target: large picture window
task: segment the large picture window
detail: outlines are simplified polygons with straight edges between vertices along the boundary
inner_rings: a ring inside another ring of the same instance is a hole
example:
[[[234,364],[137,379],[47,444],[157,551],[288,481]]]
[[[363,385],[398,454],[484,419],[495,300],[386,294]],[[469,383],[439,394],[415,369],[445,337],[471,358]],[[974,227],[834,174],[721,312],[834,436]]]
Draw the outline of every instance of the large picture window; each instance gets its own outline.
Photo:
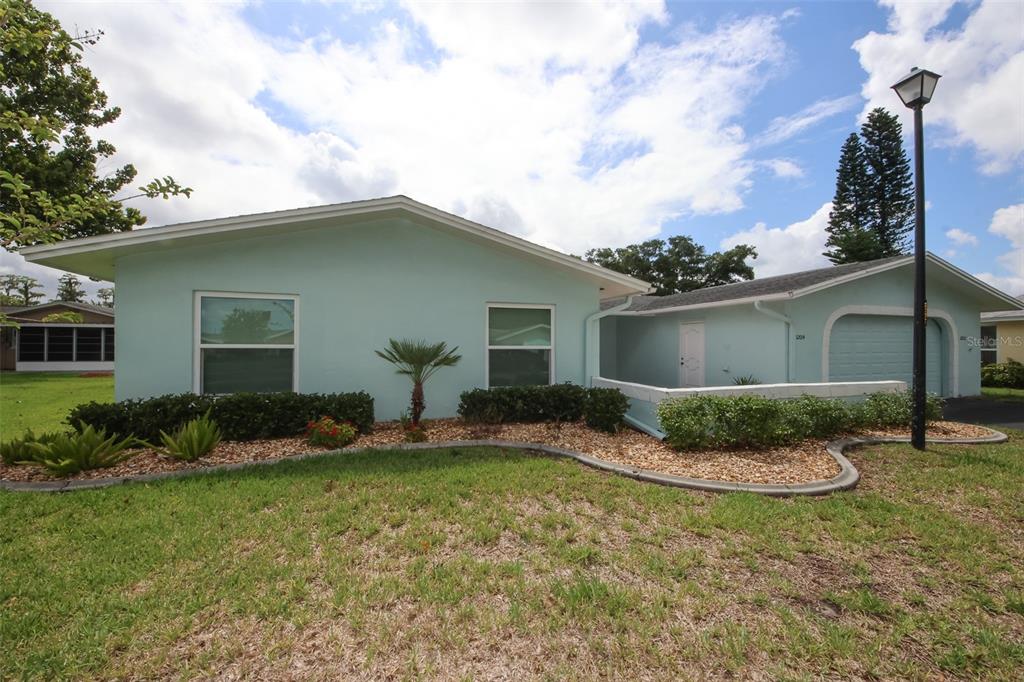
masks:
[[[196,301],[196,391],[202,393],[223,394],[241,392],[275,392],[296,390],[296,340],[297,296],[208,293],[199,292]]]
[[[549,305],[528,305],[494,304],[488,306],[487,369],[488,387],[544,385],[553,383],[554,327],[554,307]]]

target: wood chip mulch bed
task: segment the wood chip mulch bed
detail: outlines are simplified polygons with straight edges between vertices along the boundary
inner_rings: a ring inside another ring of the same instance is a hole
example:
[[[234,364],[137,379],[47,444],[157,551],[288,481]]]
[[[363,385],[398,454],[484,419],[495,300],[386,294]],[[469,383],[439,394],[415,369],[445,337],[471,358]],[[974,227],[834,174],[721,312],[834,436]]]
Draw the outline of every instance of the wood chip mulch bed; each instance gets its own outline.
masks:
[[[575,451],[627,466],[680,476],[730,482],[792,484],[828,479],[839,473],[839,467],[825,449],[826,440],[812,439],[794,445],[766,450],[729,449],[692,452],[678,452],[654,438],[630,428],[613,435],[590,429],[580,423],[550,424],[510,424],[498,426],[471,425],[452,419],[425,422],[429,441],[436,442],[464,440],[495,439],[528,443],[539,443]],[[85,471],[68,478],[87,479],[129,476],[171,471],[196,470],[224,464],[283,457],[324,450],[308,444],[302,437],[240,442],[223,442],[209,455],[194,463],[180,462],[147,449],[140,449],[134,456],[114,467]],[[361,436],[349,449],[395,445],[405,442],[398,422],[377,423],[372,434]],[[928,425],[929,438],[980,438],[992,433],[983,427],[953,422],[935,422]],[[31,464],[10,466],[0,463],[0,481],[49,481],[56,479],[42,467]],[[875,437],[909,435],[906,430],[870,430],[848,435]]]

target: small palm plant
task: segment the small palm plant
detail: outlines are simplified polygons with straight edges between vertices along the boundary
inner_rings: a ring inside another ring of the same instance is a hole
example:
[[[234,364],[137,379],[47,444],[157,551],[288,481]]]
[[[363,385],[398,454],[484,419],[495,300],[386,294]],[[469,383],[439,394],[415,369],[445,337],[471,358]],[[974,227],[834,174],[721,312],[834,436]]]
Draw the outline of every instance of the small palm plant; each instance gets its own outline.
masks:
[[[458,346],[448,350],[445,342],[432,344],[422,340],[401,340],[389,339],[389,348],[375,351],[377,355],[396,366],[396,373],[409,376],[413,384],[410,408],[412,428],[419,429],[420,419],[425,409],[423,384],[440,368],[456,365],[462,357],[456,353]]]

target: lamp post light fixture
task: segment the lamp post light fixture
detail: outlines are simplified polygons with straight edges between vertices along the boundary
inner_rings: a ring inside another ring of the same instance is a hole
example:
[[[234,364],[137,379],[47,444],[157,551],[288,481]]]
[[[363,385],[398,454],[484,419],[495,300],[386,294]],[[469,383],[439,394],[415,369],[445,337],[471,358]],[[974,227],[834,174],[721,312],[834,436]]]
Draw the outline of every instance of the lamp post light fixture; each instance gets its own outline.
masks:
[[[914,111],[915,167],[915,278],[913,315],[914,319],[913,336],[913,405],[911,431],[911,445],[921,451],[925,448],[926,371],[925,356],[927,309],[925,286],[925,216],[923,144],[923,124],[922,109],[931,99],[940,76],[930,71],[915,67],[892,87],[905,105]]]

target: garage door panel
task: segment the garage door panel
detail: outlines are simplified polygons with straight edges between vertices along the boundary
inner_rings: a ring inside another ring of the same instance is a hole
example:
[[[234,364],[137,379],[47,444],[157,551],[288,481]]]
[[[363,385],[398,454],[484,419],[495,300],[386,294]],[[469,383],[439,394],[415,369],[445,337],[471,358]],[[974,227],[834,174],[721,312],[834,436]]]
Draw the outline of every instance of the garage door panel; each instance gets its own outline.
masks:
[[[912,353],[913,323],[910,317],[866,315],[848,315],[838,319],[832,328],[829,347],[829,377],[831,381],[859,381],[900,380],[912,384]],[[933,319],[928,325],[926,340],[926,360],[927,388],[930,392],[941,393],[944,370],[941,329]]]

